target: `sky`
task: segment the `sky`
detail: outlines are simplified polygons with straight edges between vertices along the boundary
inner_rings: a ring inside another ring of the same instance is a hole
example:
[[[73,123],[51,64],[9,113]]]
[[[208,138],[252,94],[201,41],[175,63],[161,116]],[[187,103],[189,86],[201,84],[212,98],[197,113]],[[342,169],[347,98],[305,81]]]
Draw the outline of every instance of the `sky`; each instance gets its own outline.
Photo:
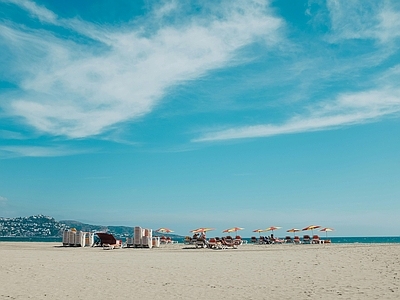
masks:
[[[242,236],[256,235],[251,230],[273,226],[283,227],[275,235],[284,236],[287,229],[317,225],[334,228],[333,236],[400,236],[400,230],[400,31],[400,5],[399,1],[279,0],[156,1],[100,0],[96,1],[0,0],[0,218],[44,214],[59,220],[75,220],[92,224],[138,226],[149,228],[167,227],[182,235],[197,227],[214,227],[216,236],[229,227],[243,227]]]

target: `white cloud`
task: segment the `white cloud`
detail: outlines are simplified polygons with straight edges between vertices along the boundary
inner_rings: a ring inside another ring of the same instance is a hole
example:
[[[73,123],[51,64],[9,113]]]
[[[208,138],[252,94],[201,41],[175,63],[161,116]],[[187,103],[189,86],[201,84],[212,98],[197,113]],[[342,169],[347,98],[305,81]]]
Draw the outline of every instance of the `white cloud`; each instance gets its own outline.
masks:
[[[53,12],[49,10],[44,7],[40,6],[33,2],[28,0],[0,0],[2,2],[8,3],[12,3],[17,5],[29,12],[31,15],[39,19],[40,21],[50,23],[56,23],[57,19],[57,16]]]
[[[5,197],[0,196],[0,204],[4,203],[8,201],[9,200]]]
[[[326,130],[356,124],[360,124],[375,121],[383,117],[391,114],[400,113],[400,89],[383,89],[364,92],[343,94],[333,101],[326,101],[314,107],[309,108],[309,112],[300,116],[295,117],[282,124],[276,125],[271,124],[237,127],[206,133],[202,136],[192,141],[201,142],[264,137],[277,135],[313,131]]]
[[[333,40],[340,39],[375,39],[383,43],[390,42],[392,39],[400,36],[400,13],[396,6],[396,2],[392,1],[369,1],[359,0],[349,1],[327,0],[327,6],[330,14],[332,35]]]
[[[8,66],[13,70],[17,70],[12,79],[20,86],[21,92],[17,95],[5,95],[3,109],[12,116],[22,117],[27,123],[42,132],[74,138],[85,137],[102,133],[117,123],[140,118],[151,112],[167,92],[169,88],[188,80],[196,79],[215,69],[227,66],[237,54],[237,50],[260,39],[273,46],[279,40],[278,33],[283,21],[275,17],[271,16],[264,1],[254,1],[243,3],[238,1],[229,6],[214,8],[218,13],[218,17],[201,15],[187,20],[183,19],[178,23],[166,24],[154,32],[143,33],[143,26],[118,28],[109,28],[76,20],[66,20],[58,19],[58,23],[97,41],[96,46],[77,42],[61,40],[50,31],[40,30],[26,30],[17,26],[1,25],[0,37],[8,47],[16,65]],[[45,10],[41,10],[30,1],[13,1],[42,19],[49,21],[57,19]],[[163,7],[162,15],[174,12],[174,5]]]

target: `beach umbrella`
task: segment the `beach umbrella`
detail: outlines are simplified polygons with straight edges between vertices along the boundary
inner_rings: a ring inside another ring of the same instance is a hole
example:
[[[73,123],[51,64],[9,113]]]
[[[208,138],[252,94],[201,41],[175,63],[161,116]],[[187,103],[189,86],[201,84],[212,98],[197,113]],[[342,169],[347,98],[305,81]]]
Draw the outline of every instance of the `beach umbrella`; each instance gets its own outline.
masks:
[[[313,235],[313,230],[322,227],[318,225],[310,225],[302,229],[302,231],[306,231],[311,230]]]
[[[333,228],[328,228],[326,227],[319,230],[326,233],[326,239],[327,237],[327,232],[330,232],[334,230]]]
[[[292,228],[292,229],[287,230],[287,232],[293,232],[294,236],[296,231],[297,232],[301,231],[301,230],[296,228]]]
[[[277,230],[281,228],[282,227],[272,226],[267,228],[266,227],[265,231],[272,231],[273,234],[274,230]]]
[[[170,233],[174,232],[174,231],[168,228],[160,228],[156,230],[156,232],[163,233]]]
[[[237,235],[237,231],[242,230],[245,228],[238,227],[234,227],[232,228],[226,229],[221,232],[226,233],[235,232],[235,235]]]
[[[195,233],[206,233],[204,232],[215,230],[214,228],[200,227],[202,228],[198,228],[190,231],[190,232]]]
[[[263,229],[256,229],[252,231],[254,232],[258,232],[260,237],[260,233],[266,231]]]

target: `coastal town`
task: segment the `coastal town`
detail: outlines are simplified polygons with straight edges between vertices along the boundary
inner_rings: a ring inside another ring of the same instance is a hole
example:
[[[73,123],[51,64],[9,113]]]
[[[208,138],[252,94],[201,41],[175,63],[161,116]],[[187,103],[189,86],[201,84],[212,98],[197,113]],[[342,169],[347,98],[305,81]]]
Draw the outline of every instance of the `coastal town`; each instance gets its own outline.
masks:
[[[42,215],[35,215],[37,216],[24,217],[8,218],[4,218],[0,217],[0,236],[9,237],[54,237],[61,236],[62,231],[65,227],[65,225],[61,223],[56,221],[54,218]]]

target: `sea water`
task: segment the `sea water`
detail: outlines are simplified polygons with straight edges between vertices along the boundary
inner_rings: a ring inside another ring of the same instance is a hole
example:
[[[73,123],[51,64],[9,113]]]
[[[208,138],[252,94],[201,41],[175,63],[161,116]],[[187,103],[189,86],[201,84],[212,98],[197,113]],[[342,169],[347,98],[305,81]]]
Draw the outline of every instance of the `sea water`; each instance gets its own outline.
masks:
[[[324,240],[325,239],[329,239],[333,243],[387,243],[400,243],[400,236],[395,236],[385,237],[381,236],[377,237],[330,237],[320,236],[320,239]],[[182,243],[184,242],[184,238],[179,238],[177,237],[172,240]],[[241,238],[246,241],[248,242],[246,243],[251,243],[251,238]],[[209,236],[212,237],[212,235]]]

